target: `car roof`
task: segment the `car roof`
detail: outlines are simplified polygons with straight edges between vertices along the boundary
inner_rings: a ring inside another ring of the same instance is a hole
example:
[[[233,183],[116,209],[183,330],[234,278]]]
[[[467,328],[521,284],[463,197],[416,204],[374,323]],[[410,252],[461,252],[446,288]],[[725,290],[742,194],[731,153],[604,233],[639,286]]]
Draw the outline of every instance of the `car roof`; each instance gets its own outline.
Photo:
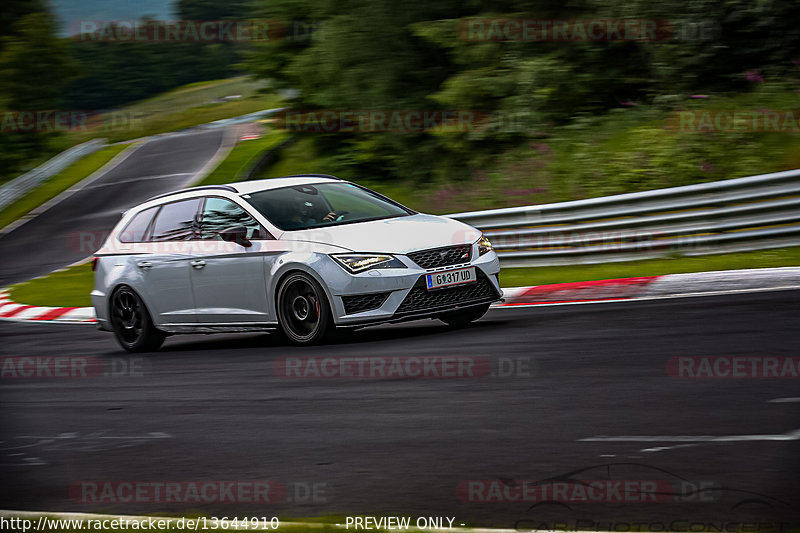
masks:
[[[148,199],[137,207],[140,207],[153,201],[164,199],[186,193],[209,190],[223,190],[235,193],[243,194],[247,194],[260,191],[292,186],[325,183],[340,183],[343,181],[333,176],[321,174],[305,174],[250,181],[235,182],[226,184],[198,186],[172,191],[154,196]]]
[[[312,184],[334,182],[332,183],[341,182],[341,180],[332,176],[322,175],[315,175],[304,175],[290,176],[250,181],[237,182],[228,184],[241,194],[247,194],[260,191],[292,186]]]

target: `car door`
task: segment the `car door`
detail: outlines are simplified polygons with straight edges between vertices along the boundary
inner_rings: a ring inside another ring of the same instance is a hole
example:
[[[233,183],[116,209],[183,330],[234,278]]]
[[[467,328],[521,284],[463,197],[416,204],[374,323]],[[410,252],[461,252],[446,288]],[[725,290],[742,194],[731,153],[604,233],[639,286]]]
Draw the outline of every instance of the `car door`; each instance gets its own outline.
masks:
[[[198,217],[202,198],[193,198],[173,202],[162,205],[155,217],[149,232],[147,245],[148,253],[131,257],[141,275],[141,285],[145,300],[154,315],[158,324],[183,324],[195,322],[195,303],[191,286],[190,267],[193,240],[199,238],[198,227]]]
[[[198,321],[207,324],[242,324],[271,322],[268,315],[266,274],[264,256],[267,251],[268,243],[275,240],[257,221],[238,204],[227,198],[211,196],[206,197],[200,220],[200,241],[195,243],[193,255],[195,261],[191,270],[192,285]],[[238,226],[245,226],[252,246],[246,247],[239,244],[222,240],[219,232]]]

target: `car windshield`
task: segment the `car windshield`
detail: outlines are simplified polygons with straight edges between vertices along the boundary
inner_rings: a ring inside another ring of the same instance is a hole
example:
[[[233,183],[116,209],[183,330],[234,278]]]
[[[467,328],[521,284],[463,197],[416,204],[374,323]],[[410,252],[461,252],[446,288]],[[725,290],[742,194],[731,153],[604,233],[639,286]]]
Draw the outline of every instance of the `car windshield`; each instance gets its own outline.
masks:
[[[301,185],[265,190],[241,196],[277,227],[284,231],[301,230],[405,216],[413,212],[369,190],[350,183],[320,183],[312,185]]]

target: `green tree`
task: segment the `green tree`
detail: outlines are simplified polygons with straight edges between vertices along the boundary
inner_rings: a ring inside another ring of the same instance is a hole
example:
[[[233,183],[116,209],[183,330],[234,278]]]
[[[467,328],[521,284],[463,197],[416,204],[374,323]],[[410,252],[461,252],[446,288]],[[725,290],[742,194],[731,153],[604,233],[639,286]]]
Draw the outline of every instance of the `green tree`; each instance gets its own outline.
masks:
[[[18,131],[14,124],[21,111],[39,111],[56,109],[62,102],[62,90],[75,73],[75,65],[70,57],[66,42],[56,36],[57,29],[53,18],[48,12],[40,11],[30,12],[19,7],[17,2],[11,2],[12,8],[20,16],[10,23],[8,12],[4,12],[2,35],[0,39],[0,110],[3,115],[4,128],[0,133],[0,180],[6,180],[16,176],[28,166],[29,162],[47,152],[47,139],[52,133],[45,131]],[[31,6],[37,6],[36,2],[31,2]]]
[[[55,36],[57,30],[55,22],[48,12],[36,12],[24,16],[17,20],[13,27],[13,34],[3,37],[0,52],[0,92],[3,96],[6,105],[16,109],[51,109],[60,103],[62,89],[76,73],[75,63],[71,60],[66,42]]]

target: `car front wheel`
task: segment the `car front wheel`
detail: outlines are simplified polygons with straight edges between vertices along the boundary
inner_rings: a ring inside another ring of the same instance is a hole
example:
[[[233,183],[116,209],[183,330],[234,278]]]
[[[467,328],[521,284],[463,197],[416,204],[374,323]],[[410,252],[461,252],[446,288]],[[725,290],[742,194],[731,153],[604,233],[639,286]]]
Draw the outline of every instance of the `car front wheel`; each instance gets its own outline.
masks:
[[[130,287],[122,287],[114,292],[111,302],[111,326],[119,343],[127,352],[145,352],[156,351],[162,344],[166,335],[154,326],[142,299]]]
[[[332,320],[330,308],[325,292],[316,280],[304,273],[296,272],[287,276],[281,283],[278,290],[277,305],[280,328],[288,340],[295,345],[309,345],[321,342],[332,327]]]

